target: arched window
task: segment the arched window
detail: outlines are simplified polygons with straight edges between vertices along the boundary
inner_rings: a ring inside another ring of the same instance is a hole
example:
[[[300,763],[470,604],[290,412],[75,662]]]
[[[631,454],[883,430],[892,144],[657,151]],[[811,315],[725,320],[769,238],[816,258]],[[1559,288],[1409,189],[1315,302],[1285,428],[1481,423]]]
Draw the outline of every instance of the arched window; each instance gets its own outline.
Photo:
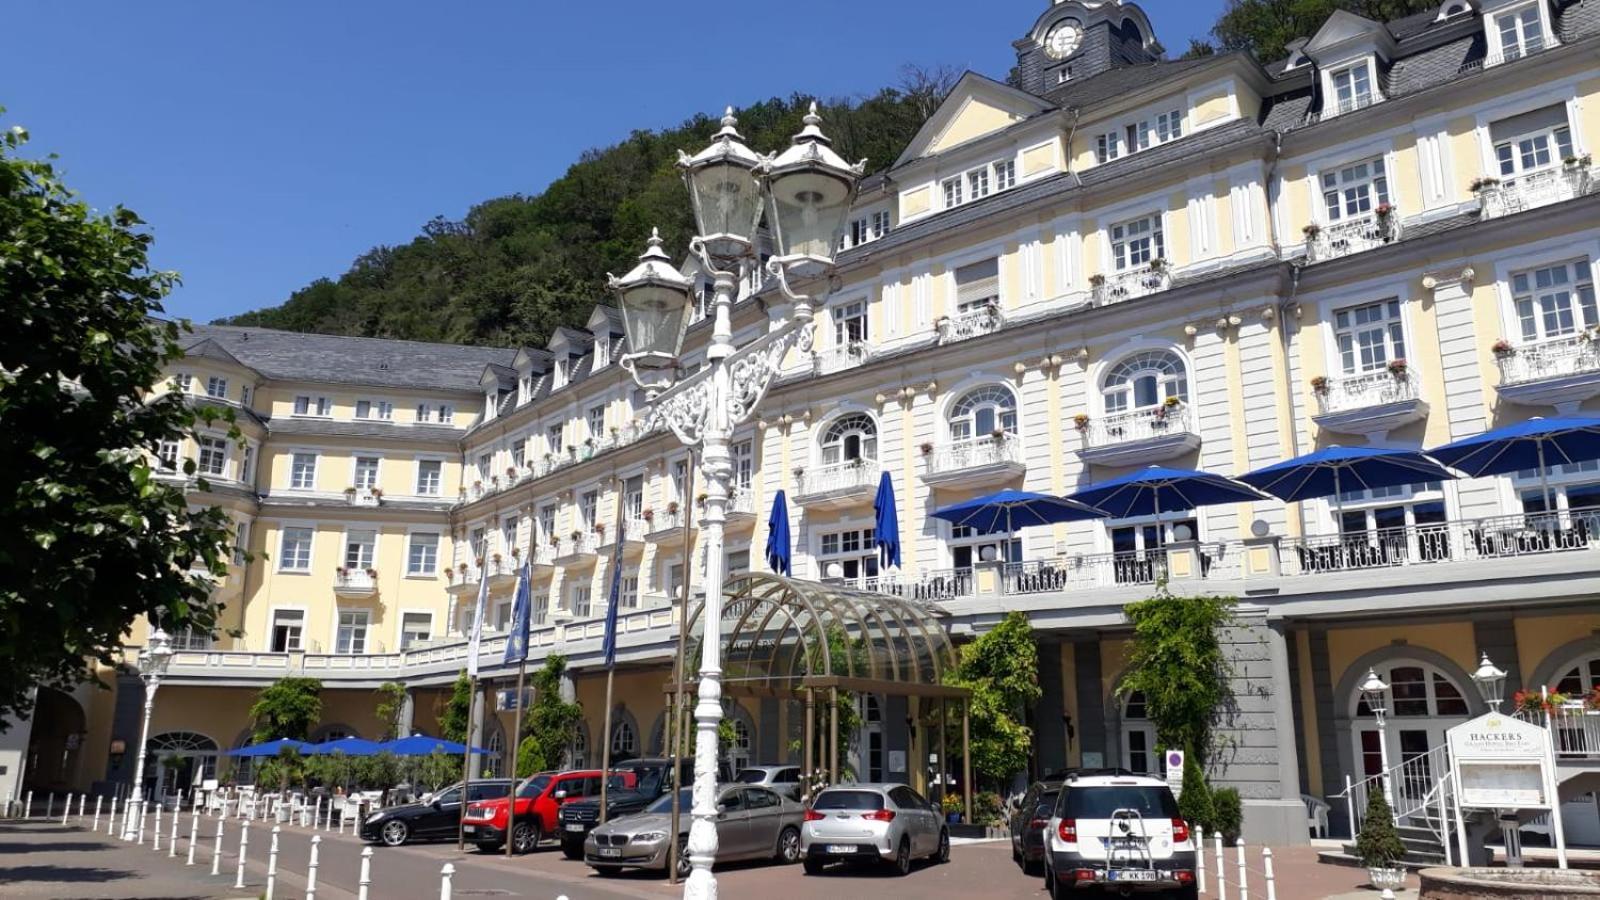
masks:
[[[509,777],[511,766],[504,764],[506,738],[503,728],[494,727],[488,737],[485,748],[486,752],[483,763],[483,770],[491,774],[483,777]]]
[[[1372,668],[1388,684],[1388,709],[1381,739],[1376,720],[1359,688],[1353,688],[1349,703],[1354,715],[1352,734],[1357,771],[1361,777],[1370,777],[1383,771],[1386,752],[1388,766],[1393,767],[1405,762],[1422,759],[1414,765],[1416,772],[1400,780],[1393,788],[1409,802],[1416,801],[1433,785],[1438,772],[1433,772],[1427,756],[1429,751],[1446,743],[1446,730],[1470,717],[1472,711],[1462,686],[1435,666],[1418,660],[1391,660]]]
[[[1426,718],[1465,717],[1471,715],[1468,703],[1458,686],[1434,667],[1414,662],[1404,662],[1378,667],[1376,672],[1390,684],[1388,716],[1398,718]],[[1359,718],[1371,718],[1372,714],[1364,697],[1357,693],[1355,714]]]
[[[860,461],[875,462],[877,458],[877,438],[875,421],[866,414],[856,413],[843,416],[833,421],[825,431],[822,444],[822,465],[827,466]]]
[[[1562,670],[1558,670],[1560,676],[1555,689],[1573,698],[1580,698],[1600,687],[1600,655],[1595,655],[1578,661]]]
[[[951,408],[949,425],[951,441],[958,442],[989,436],[997,431],[1010,435],[1017,434],[1016,398],[1009,389],[1000,385],[985,385],[972,390],[960,398]]]
[[[587,768],[588,736],[586,727],[581,724],[573,732],[569,753],[570,757],[569,768],[578,769]]]
[[[148,754],[161,754],[191,752],[206,752],[215,753],[218,749],[217,744],[207,736],[192,732],[179,731],[160,734],[152,737],[147,744]]]
[[[743,717],[735,716],[733,720],[733,738],[729,751],[731,767],[736,771],[749,766],[752,758],[752,737],[750,727]]]
[[[1146,696],[1141,692],[1128,693],[1124,699],[1122,718],[1122,739],[1124,758],[1128,769],[1137,774],[1147,775],[1160,771],[1155,727],[1148,717]]]
[[[1157,407],[1173,397],[1184,403],[1188,401],[1187,375],[1183,360],[1170,350],[1151,350],[1137,353],[1119,362],[1110,369],[1105,377],[1102,390],[1106,415]]]
[[[184,731],[173,731],[152,736],[147,743],[147,755],[153,764],[146,774],[146,787],[162,797],[191,790],[206,779],[215,777],[219,748],[214,740],[202,734]]]
[[[627,721],[619,721],[613,728],[611,739],[611,752],[613,761],[625,760],[637,756],[637,737],[633,725]]]

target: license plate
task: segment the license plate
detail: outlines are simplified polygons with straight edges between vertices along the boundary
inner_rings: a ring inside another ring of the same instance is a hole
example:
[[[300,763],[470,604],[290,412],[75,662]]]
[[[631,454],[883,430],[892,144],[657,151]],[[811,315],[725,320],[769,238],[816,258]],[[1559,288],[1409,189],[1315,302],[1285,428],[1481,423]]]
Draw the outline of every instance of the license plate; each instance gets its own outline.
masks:
[[[616,858],[621,856],[621,850],[618,848],[600,848],[597,854],[601,857],[608,858]]]
[[[826,845],[825,852],[832,854],[854,854],[857,848],[853,845]]]
[[[476,831],[476,826],[470,825],[466,825],[462,827],[465,834],[474,834]]]
[[[1108,880],[1115,881],[1129,881],[1152,882],[1157,880],[1157,873],[1152,870],[1112,870],[1108,875]]]
[[[564,826],[566,831],[573,832],[584,832],[584,826],[579,823],[568,823]]]

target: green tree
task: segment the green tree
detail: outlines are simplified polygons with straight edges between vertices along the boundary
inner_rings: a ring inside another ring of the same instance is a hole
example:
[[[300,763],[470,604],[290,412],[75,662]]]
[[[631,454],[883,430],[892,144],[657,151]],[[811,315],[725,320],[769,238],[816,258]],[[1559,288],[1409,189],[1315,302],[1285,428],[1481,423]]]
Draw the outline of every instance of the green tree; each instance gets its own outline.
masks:
[[[285,677],[262,689],[249,711],[253,723],[252,740],[257,743],[284,738],[305,741],[314,727],[320,722],[322,710],[320,694],[323,685],[317,679],[298,677]]]
[[[358,786],[367,790],[387,790],[398,784],[401,778],[402,768],[398,757],[386,750],[374,755],[354,758],[354,762],[352,776]]]
[[[517,777],[521,778],[538,772],[558,768],[571,744],[573,733],[583,715],[581,704],[562,698],[561,684],[567,666],[565,658],[559,654],[551,654],[533,679],[534,700],[524,715],[522,736],[518,746]]]
[[[191,509],[181,482],[158,480],[150,465],[162,440],[177,440],[220,413],[175,394],[151,397],[165,364],[181,357],[179,325],[158,320],[163,298],[177,281],[176,274],[150,270],[147,255],[153,239],[135,213],[119,206],[101,215],[65,187],[51,162],[19,158],[27,132],[17,126],[0,133],[0,307],[6,314],[7,332],[0,344],[0,729],[31,710],[33,692],[39,685],[69,690],[88,676],[87,658],[111,667],[121,660],[124,638],[139,617],[158,621],[169,630],[215,631],[221,606],[212,599],[212,577],[226,576],[232,523],[220,508]]]
[[[1127,669],[1118,691],[1124,695],[1136,692],[1144,694],[1148,716],[1155,725],[1159,747],[1185,748],[1203,767],[1212,749],[1212,726],[1231,697],[1229,685],[1231,671],[1220,642],[1220,630],[1232,621],[1233,598],[1178,596],[1170,593],[1165,584],[1160,584],[1154,597],[1126,605],[1124,613],[1133,628],[1133,638],[1128,650]]]
[[[463,669],[453,684],[451,694],[439,714],[438,721],[441,735],[445,740],[461,743],[467,743],[471,725],[471,709],[473,698],[473,681]]]
[[[1179,798],[1179,811],[1182,818],[1188,822],[1204,827],[1208,832],[1213,831],[1215,823],[1212,800],[1212,792],[1197,758],[1192,754],[1187,754],[1185,760],[1182,776],[1182,789]]]
[[[276,785],[278,791],[285,791],[292,786],[305,784],[308,758],[302,756],[292,747],[282,747],[276,756],[269,757],[259,762],[255,770],[255,784],[260,785]]]
[[[1364,817],[1355,845],[1356,853],[1364,865],[1374,868],[1388,868],[1404,857],[1406,850],[1395,825],[1392,809],[1380,789],[1370,789]]]
[[[1207,833],[1222,833],[1225,844],[1232,846],[1241,834],[1243,821],[1242,800],[1238,790],[1234,788],[1220,788],[1213,791],[1211,796],[1212,814],[1213,818]]]
[[[400,722],[407,696],[406,687],[396,682],[386,682],[377,689],[378,700],[374,708],[374,714],[381,726],[380,741],[391,741],[399,738]]]
[[[1438,8],[1438,0],[1230,0],[1211,31],[1224,50],[1248,50],[1265,63],[1280,59],[1287,55],[1286,44],[1297,38],[1311,38],[1334,11],[1341,9],[1380,22]]]
[[[959,665],[944,678],[947,684],[968,688],[972,693],[970,705],[971,761],[975,780],[1002,788],[1011,775],[1028,768],[1033,742],[1033,730],[1025,724],[1027,710],[1037,704],[1043,693],[1038,681],[1038,651],[1026,614],[1013,610],[987,632],[960,649]],[[954,745],[960,747],[958,735]]]

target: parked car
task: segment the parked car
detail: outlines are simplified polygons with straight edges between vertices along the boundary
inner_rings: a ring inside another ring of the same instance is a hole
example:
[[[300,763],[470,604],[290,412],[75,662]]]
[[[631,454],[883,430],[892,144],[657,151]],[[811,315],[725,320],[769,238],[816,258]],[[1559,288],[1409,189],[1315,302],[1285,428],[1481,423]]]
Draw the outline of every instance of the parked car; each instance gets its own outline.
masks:
[[[601,773],[598,769],[540,773],[525,779],[516,791],[516,811],[513,841],[514,853],[532,852],[545,838],[559,834],[558,812],[565,803],[599,796]],[[504,845],[511,798],[503,797],[468,804],[463,827],[465,838],[486,852],[498,851]],[[610,787],[620,789],[631,787],[631,775],[613,775]]]
[[[1053,900],[1059,900],[1085,892],[1128,894],[1157,894],[1187,898],[1198,898],[1195,876],[1196,847],[1186,822],[1179,815],[1177,801],[1164,780],[1150,777],[1116,774],[1069,776],[1062,785],[1046,831],[1046,888]]]
[[[693,760],[689,758],[679,759],[679,778],[672,777],[672,760],[660,758],[645,758],[619,763],[612,767],[612,774],[632,779],[628,788],[607,791],[605,820],[609,821],[642,811],[655,800],[677,785],[693,783]],[[575,860],[583,858],[585,837],[601,822],[600,798],[593,797],[564,804],[559,811],[561,849],[567,858]]]
[[[733,780],[738,783],[767,786],[780,794],[796,801],[800,801],[800,767],[789,765],[761,765],[746,767],[739,770]]]
[[[363,840],[382,843],[389,846],[399,846],[415,840],[437,840],[456,837],[462,814],[463,784],[457,783],[412,803],[382,809],[370,815],[361,823],[360,835]],[[509,779],[472,780],[467,795],[469,803],[504,797],[510,793],[512,783]]]
[[[784,864],[800,860],[800,830],[804,813],[802,805],[765,786],[753,786],[734,783],[718,787],[717,862],[754,859],[775,859]],[[658,798],[642,812],[617,819],[592,830],[584,841],[584,861],[603,875],[627,868],[667,870],[671,840],[671,792]],[[678,845],[677,867],[679,875],[687,875],[690,869],[686,853],[692,806],[692,789],[682,787],[679,791],[680,817],[676,838]]]
[[[809,875],[819,874],[830,862],[889,862],[901,876],[909,873],[914,858],[927,857],[940,864],[949,860],[950,837],[942,816],[926,799],[904,784],[856,784],[826,788],[820,792],[804,815],[802,838],[805,872]]]
[[[1013,860],[1020,865],[1025,874],[1036,875],[1042,871],[1045,854],[1044,831],[1052,814],[1064,779],[1059,776],[1048,776],[1031,785],[1011,815],[1009,822]]]

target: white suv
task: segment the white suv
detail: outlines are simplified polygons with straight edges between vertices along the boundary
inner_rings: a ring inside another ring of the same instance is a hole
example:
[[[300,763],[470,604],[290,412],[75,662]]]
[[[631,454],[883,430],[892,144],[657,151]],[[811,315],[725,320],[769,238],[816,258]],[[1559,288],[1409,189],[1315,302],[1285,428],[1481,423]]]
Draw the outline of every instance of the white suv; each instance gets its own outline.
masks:
[[[1046,875],[1047,889],[1054,900],[1089,892],[1150,893],[1182,898],[1196,898],[1195,863],[1196,847],[1188,826],[1179,815],[1176,800],[1165,781],[1150,777],[1127,775],[1070,776],[1063,785],[1053,813],[1045,829]]]

